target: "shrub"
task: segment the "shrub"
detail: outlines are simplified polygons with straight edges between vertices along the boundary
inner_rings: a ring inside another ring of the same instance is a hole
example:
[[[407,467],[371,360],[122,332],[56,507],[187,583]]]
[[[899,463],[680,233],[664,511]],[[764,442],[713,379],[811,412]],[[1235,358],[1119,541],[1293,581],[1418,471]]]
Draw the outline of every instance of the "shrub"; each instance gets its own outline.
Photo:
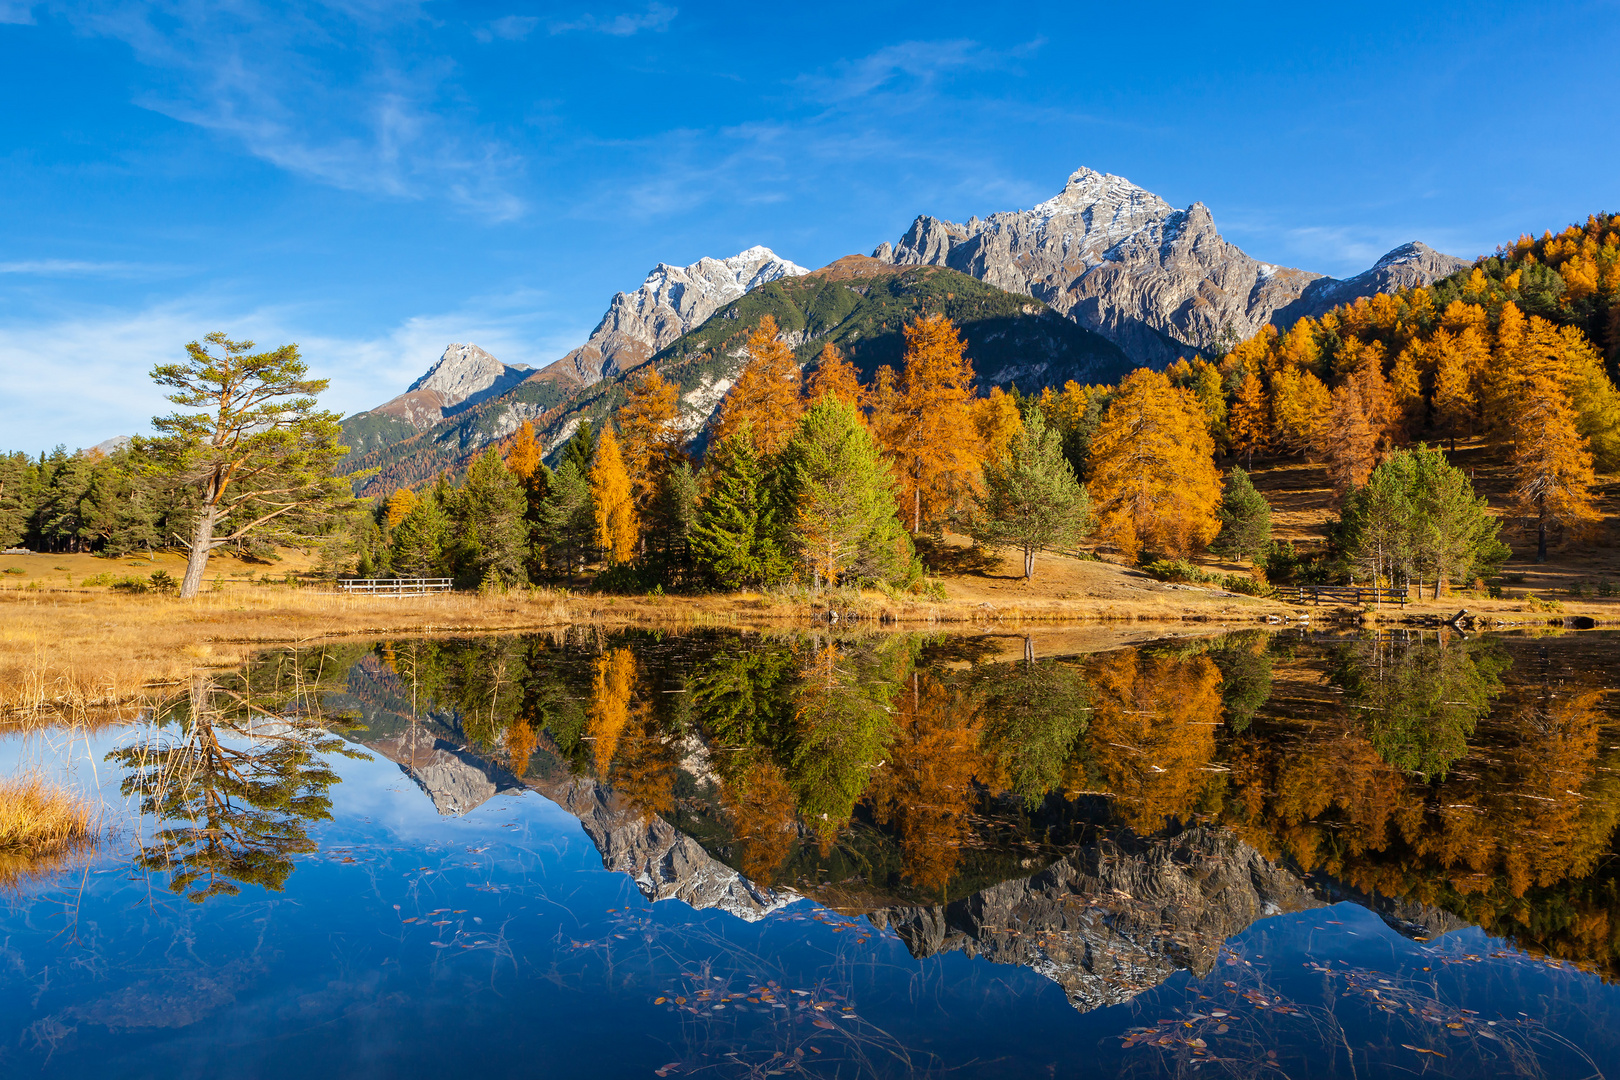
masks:
[[[143,594],[151,590],[152,586],[150,580],[132,576],[115,579],[110,585],[113,589],[134,594]]]
[[[168,595],[178,591],[179,583],[168,571],[160,569],[152,573],[148,580],[152,590],[163,595]]]
[[[111,572],[103,572],[86,578],[81,582],[81,586],[99,587],[112,586],[117,579]]]
[[[1142,567],[1145,572],[1163,581],[1175,583],[1208,583],[1218,580],[1215,576],[1202,570],[1185,559],[1167,559],[1159,558]]]

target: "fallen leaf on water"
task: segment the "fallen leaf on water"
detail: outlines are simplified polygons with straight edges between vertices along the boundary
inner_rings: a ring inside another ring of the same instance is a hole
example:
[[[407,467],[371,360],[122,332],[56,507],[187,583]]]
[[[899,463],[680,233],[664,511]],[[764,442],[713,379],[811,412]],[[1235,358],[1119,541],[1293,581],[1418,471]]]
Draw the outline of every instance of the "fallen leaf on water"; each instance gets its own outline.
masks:
[[[1418,1047],[1402,1043],[1402,1047],[1423,1054],[1428,1054],[1444,1058],[1446,1055],[1438,1051],[1426,1048]]]
[[[816,1027],[824,1029],[832,1030],[836,1029],[834,1024],[822,1017],[817,1017],[813,1018],[813,1023]]]
[[[668,999],[665,997],[661,996],[656,998],[654,1004],[660,1005],[665,1004]]]

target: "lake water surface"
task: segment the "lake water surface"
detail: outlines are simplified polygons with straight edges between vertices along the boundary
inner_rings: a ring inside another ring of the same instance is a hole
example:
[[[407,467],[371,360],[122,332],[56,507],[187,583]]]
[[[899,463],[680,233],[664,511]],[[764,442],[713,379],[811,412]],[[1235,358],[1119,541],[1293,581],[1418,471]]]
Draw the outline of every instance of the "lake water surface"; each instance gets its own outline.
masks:
[[[860,1076],[1592,1077],[1620,1075],[1620,712],[1620,634],[1546,636],[1240,634],[1082,653],[1076,637],[604,632],[580,627],[554,635],[380,643],[269,653],[241,674],[198,683],[128,723],[0,736],[0,769],[36,768],[102,795],[110,834],[95,852],[42,875],[13,879],[0,904],[0,1075],[49,1077]]]

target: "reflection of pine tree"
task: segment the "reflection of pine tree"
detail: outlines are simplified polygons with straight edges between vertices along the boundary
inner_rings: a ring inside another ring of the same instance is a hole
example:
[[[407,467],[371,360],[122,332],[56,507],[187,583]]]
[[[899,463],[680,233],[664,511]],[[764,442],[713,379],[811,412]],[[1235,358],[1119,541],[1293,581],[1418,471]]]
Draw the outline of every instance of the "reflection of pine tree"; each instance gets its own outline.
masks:
[[[170,873],[170,889],[196,903],[217,895],[236,895],[244,883],[279,892],[293,868],[292,856],[317,849],[307,831],[310,823],[330,819],[331,801],[325,791],[340,780],[327,763],[329,753],[364,758],[317,724],[304,720],[226,718],[211,698],[211,687],[199,681],[192,691],[182,739],[159,737],[111,752],[107,757],[129,770],[121,786],[124,796],[138,796],[142,813],[155,816],[160,826],[152,838],[142,843],[135,863],[144,871]]]
[[[1366,725],[1369,740],[1382,758],[1398,768],[1428,779],[1444,778],[1451,765],[1467,751],[1467,740],[1503,689],[1499,676],[1506,662],[1485,643],[1401,635],[1354,644],[1341,649],[1328,679],[1345,692],[1345,706]]]
[[[1027,659],[1008,670],[997,665],[984,707],[987,746],[997,759],[998,771],[1010,790],[1022,797],[1027,807],[1034,808],[1052,791],[1060,787],[1077,739],[1087,729],[1091,708],[1088,691],[1081,673],[1070,665],[1056,660],[1038,661]]]

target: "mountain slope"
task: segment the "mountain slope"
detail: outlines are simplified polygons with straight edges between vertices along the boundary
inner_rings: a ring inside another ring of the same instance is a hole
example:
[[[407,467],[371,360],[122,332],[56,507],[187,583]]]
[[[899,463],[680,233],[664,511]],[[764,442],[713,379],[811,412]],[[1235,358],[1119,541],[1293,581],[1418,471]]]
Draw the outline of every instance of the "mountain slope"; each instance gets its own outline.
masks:
[[[1318,313],[1357,296],[1433,281],[1465,264],[1416,244],[1398,248],[1365,273],[1342,282],[1313,273],[1259,262],[1219,236],[1209,209],[1199,202],[1182,211],[1123,178],[1081,168],[1070,176],[1062,192],[1030,210],[999,213],[961,225],[922,215],[896,244],[880,244],[873,257],[899,265],[946,265],[1011,292],[1030,294],[1117,344],[1138,363],[1158,367],[1199,349],[1209,350],[1245,339],[1275,319]]]
[[[1063,318],[1037,299],[1015,295],[941,266],[890,266],[862,256],[850,256],[812,274],[781,279],[753,289],[653,356],[651,362],[678,388],[683,428],[700,435],[747,359],[742,351],[748,336],[766,314],[774,315],[801,364],[812,364],[826,342],[838,344],[868,379],[880,364],[900,365],[903,347],[901,327],[921,313],[941,312],[959,324],[983,386],[1013,382],[1028,390],[1073,379],[1083,382],[1113,381],[1132,367],[1129,359],[1113,344]],[[582,386],[557,378],[548,367],[500,397],[485,400],[408,439],[363,453],[348,462],[348,469],[379,468],[361,493],[379,494],[424,481],[444,469],[459,469],[480,448],[515,431],[526,420],[533,421],[550,455],[586,420],[598,424],[624,403],[627,371]]]

